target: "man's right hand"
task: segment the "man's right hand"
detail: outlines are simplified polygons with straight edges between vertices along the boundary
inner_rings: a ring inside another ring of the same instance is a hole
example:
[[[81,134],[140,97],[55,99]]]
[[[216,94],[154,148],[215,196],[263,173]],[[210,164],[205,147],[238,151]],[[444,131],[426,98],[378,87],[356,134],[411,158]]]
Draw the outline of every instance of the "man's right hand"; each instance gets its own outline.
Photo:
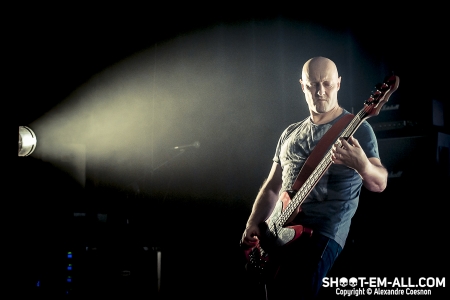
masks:
[[[241,241],[241,245],[246,245],[244,246],[252,247],[258,244],[259,242],[260,230],[258,225],[248,225],[244,231]]]

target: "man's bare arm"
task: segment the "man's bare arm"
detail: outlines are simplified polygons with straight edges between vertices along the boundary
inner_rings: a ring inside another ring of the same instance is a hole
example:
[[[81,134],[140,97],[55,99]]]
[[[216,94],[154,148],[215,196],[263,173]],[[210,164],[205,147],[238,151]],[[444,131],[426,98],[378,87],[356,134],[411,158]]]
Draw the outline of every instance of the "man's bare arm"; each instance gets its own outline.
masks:
[[[268,177],[264,182],[259,192],[258,193],[252,208],[252,211],[247,222],[245,230],[241,241],[246,244],[257,242],[257,238],[260,234],[259,229],[259,225],[269,217],[273,210],[278,199],[278,194],[282,185],[282,170],[279,164],[273,162],[273,164]]]

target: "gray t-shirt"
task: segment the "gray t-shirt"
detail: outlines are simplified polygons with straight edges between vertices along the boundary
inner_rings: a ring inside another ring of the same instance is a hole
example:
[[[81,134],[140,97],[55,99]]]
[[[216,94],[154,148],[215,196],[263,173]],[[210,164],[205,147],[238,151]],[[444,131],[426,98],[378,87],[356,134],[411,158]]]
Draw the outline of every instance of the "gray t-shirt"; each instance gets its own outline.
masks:
[[[343,249],[350,227],[351,220],[357,208],[362,184],[362,179],[356,171],[343,165],[332,164],[305,200],[301,206],[302,210],[295,221],[317,232],[335,240]],[[325,133],[336,121],[349,112],[344,110],[343,114],[329,123],[320,125],[313,124],[309,117],[300,122],[292,124],[286,128],[279,139],[273,161],[281,165],[283,184],[280,193],[291,189],[301,168],[316,145]],[[358,141],[368,158],[375,157],[379,158],[377,141],[372,128],[368,122],[364,121],[353,135]]]

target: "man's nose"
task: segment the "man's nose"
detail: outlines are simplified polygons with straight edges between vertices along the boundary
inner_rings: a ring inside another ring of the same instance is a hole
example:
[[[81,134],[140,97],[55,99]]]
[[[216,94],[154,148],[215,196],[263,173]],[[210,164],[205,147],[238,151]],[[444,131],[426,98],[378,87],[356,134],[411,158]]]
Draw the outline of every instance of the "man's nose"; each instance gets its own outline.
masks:
[[[322,84],[318,84],[317,87],[317,93],[320,97],[321,96],[325,94],[325,89],[323,85]]]

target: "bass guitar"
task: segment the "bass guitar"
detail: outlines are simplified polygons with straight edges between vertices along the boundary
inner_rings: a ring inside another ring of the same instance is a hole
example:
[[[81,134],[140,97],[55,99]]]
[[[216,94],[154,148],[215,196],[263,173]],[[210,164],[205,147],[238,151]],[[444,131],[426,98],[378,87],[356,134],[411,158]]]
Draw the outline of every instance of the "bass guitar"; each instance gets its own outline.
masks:
[[[334,135],[332,140],[324,141],[326,146],[322,148],[331,150],[323,150],[319,153],[321,157],[314,157],[311,161],[310,159],[313,154],[318,154],[319,151],[313,152],[303,166],[295,183],[292,190],[283,192],[280,196],[269,218],[260,225],[260,231],[263,235],[259,238],[259,242],[251,246],[241,244],[245,257],[247,271],[251,273],[256,278],[258,282],[263,283],[276,277],[278,269],[277,259],[282,253],[284,248],[301,237],[310,237],[313,230],[292,222],[301,209],[301,205],[316,185],[319,180],[332,164],[332,151],[330,147],[333,143],[339,142],[339,137],[347,140],[351,137],[362,123],[362,122],[370,117],[378,115],[382,107],[388,100],[392,93],[397,90],[399,83],[399,77],[394,75],[390,76],[386,76],[383,82],[376,85],[375,90],[364,103],[364,107],[355,115],[348,115],[350,118],[345,122],[346,127],[342,130],[342,128]],[[333,130],[333,126],[329,131]]]

